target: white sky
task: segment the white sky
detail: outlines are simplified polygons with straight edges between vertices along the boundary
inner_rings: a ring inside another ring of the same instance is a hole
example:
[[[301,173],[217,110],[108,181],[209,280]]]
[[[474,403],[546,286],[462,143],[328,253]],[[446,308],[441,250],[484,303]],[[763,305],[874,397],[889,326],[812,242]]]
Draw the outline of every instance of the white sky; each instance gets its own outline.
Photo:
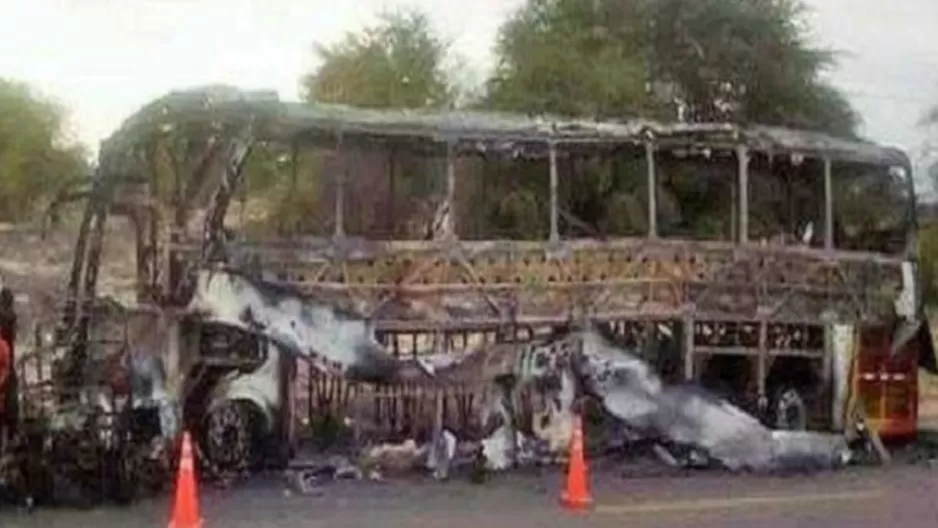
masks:
[[[0,75],[28,81],[70,108],[74,135],[94,148],[128,116],[141,106],[170,90],[205,84],[226,83],[245,88],[277,89],[282,98],[296,99],[298,78],[314,66],[311,44],[315,41],[332,42],[368,23],[379,10],[402,5],[418,6],[430,13],[438,30],[453,40],[456,51],[470,62],[461,74],[481,80],[491,61],[491,49],[499,23],[524,0],[31,0],[0,0]],[[938,103],[938,0],[809,0],[817,40],[845,52],[840,68],[833,75],[834,82],[846,91],[865,119],[864,134],[872,139],[906,148],[914,159],[927,134],[915,125],[931,101]]]

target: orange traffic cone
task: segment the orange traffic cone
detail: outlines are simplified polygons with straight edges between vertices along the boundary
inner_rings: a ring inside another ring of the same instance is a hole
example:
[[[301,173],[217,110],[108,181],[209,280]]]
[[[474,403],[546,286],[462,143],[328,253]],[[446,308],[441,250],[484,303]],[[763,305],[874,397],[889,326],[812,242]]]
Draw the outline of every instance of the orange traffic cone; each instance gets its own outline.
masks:
[[[570,457],[567,477],[566,488],[562,495],[562,503],[566,508],[574,510],[584,510],[592,506],[593,500],[589,490],[588,477],[588,471],[585,459],[581,416],[576,415],[570,451]]]
[[[202,524],[200,512],[197,485],[195,476],[193,452],[189,432],[184,432],[181,454],[178,471],[175,501],[169,528],[201,528]]]

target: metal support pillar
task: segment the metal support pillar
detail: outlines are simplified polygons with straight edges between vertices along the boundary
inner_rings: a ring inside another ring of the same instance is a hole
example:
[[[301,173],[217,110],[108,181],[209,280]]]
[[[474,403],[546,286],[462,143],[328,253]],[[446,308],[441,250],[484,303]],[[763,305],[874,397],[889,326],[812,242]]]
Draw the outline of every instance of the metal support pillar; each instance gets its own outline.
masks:
[[[825,157],[823,161],[824,171],[824,215],[825,221],[824,242],[826,250],[833,250],[834,246],[833,209],[832,169],[832,162],[830,157]]]
[[[396,176],[396,148],[392,146],[388,152],[388,187],[389,191],[388,195],[389,201],[388,209],[387,226],[389,238],[393,239],[397,234],[396,198],[397,187]]]
[[[161,313],[156,316],[156,325],[159,333],[165,336],[165,348],[162,356],[166,378],[166,390],[169,394],[170,401],[176,404],[174,408],[179,409],[174,417],[177,424],[181,423],[185,401],[184,395],[185,387],[185,375],[192,366],[192,360],[184,361],[183,349],[186,344],[182,331],[181,320],[175,313]],[[163,433],[170,434],[169,430]],[[177,434],[180,431],[172,431]]]
[[[456,156],[454,145],[450,144],[447,150],[447,157],[446,190],[443,225],[444,237],[448,240],[455,238],[456,233],[455,216],[456,188],[456,170],[455,166]]]
[[[738,242],[744,244],[748,243],[749,217],[748,213],[749,205],[749,154],[747,145],[739,145],[737,148],[738,172],[739,206],[739,227]]]
[[[655,147],[652,141],[646,141],[645,144],[647,175],[648,201],[648,232],[647,234],[649,238],[657,238],[658,234],[657,221],[657,196],[656,192],[657,186],[655,152]]]
[[[824,328],[824,343],[821,378],[822,386],[827,390],[832,384],[834,377],[834,324],[830,322],[825,321]]]
[[[763,320],[759,323],[759,346],[757,362],[757,393],[761,403],[767,396],[767,389],[766,385],[768,365],[768,325],[767,321]]]
[[[831,423],[834,431],[842,431],[854,421],[847,416],[854,379],[852,367],[857,349],[859,333],[853,324],[830,324],[825,327],[825,355],[830,355],[831,389]]]
[[[554,142],[550,142],[549,147],[550,181],[550,231],[549,240],[552,242],[558,242],[560,238],[559,233],[559,224],[558,217],[559,213],[558,206],[558,195],[559,179],[557,165],[557,161],[556,146]]]
[[[685,381],[693,381],[695,376],[694,325],[695,323],[693,314],[693,310],[689,310],[684,314],[683,324],[684,328],[683,332],[684,344],[684,375]]]
[[[334,237],[341,238],[345,236],[344,216],[345,204],[345,187],[347,176],[348,166],[347,157],[344,151],[342,138],[339,136],[336,152],[339,158],[338,163],[339,167],[337,172],[335,204],[335,222]]]
[[[824,325],[823,336],[823,353],[821,379],[821,393],[824,398],[828,398],[831,405],[831,424],[834,430],[842,430],[844,413],[842,405],[845,401],[843,395],[847,393],[846,386],[842,388],[837,387],[837,383],[848,377],[842,372],[836,372],[847,365],[846,372],[850,373],[849,362],[844,360],[843,339],[838,344],[837,314],[829,310],[821,314],[821,321]],[[841,338],[850,334],[841,334]]]
[[[296,198],[298,187],[300,154],[299,153],[299,144],[296,138],[291,143],[290,180],[290,191],[286,199],[292,212],[296,207]],[[293,221],[292,225],[288,226],[284,224],[283,216],[278,217],[277,224],[278,231],[281,236],[287,233],[294,234],[298,231],[298,227],[297,222],[291,213],[290,217]]]

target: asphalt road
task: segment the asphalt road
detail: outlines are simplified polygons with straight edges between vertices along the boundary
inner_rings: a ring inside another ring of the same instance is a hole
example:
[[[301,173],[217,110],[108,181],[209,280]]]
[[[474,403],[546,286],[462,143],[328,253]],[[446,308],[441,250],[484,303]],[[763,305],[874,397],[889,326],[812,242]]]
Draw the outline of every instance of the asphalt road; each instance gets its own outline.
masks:
[[[389,481],[380,483],[342,482],[326,484],[317,496],[289,494],[279,478],[258,479],[231,490],[202,489],[202,510],[206,528],[364,527],[439,527],[452,528],[489,526],[519,528],[544,526],[659,527],[692,526],[696,528],[750,526],[771,528],[821,526],[828,528],[898,526],[905,528],[933,526],[938,522],[938,470],[904,465],[889,469],[874,468],[808,476],[766,477],[703,473],[686,476],[624,478],[620,472],[602,471],[592,476],[595,505],[588,514],[566,513],[558,502],[562,480],[559,472],[498,477],[483,486],[458,480],[440,484],[427,480]],[[92,511],[44,510],[29,515],[8,511],[0,512],[0,528],[125,528],[167,527],[169,516],[169,498],[142,502],[128,508],[100,508]]]

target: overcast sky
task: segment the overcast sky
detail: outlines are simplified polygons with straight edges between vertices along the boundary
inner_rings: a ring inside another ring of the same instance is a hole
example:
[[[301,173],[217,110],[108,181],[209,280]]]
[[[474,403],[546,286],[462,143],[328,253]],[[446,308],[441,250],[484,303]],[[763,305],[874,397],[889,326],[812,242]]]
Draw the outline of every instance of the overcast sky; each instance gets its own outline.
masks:
[[[453,40],[457,52],[469,61],[469,67],[461,72],[469,78],[482,79],[491,61],[491,48],[499,23],[524,0],[8,0],[0,0],[0,75],[28,81],[66,105],[71,111],[75,136],[94,147],[140,106],[168,91],[201,84],[226,83],[246,88],[276,89],[282,98],[295,99],[299,76],[313,67],[312,41],[334,42],[346,32],[370,23],[378,10],[403,5],[419,6],[429,12],[437,28]],[[865,119],[864,134],[872,139],[906,148],[915,159],[927,133],[915,126],[930,102],[938,102],[938,0],[807,0],[813,10],[811,20],[817,41],[845,52],[839,69],[831,74],[836,84],[846,91]]]

